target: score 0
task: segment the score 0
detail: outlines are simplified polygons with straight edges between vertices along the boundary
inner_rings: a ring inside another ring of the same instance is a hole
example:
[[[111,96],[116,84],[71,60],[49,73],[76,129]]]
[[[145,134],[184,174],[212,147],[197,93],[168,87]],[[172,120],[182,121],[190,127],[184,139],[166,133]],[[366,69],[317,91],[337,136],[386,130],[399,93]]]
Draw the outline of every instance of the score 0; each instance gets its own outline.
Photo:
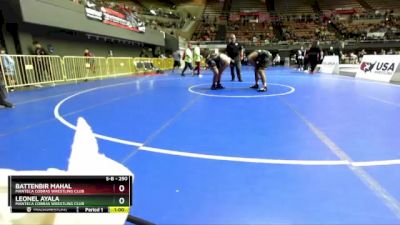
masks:
[[[125,190],[125,185],[121,184],[121,186],[120,184],[118,188],[119,192],[123,193]]]
[[[130,188],[125,186],[127,185],[123,184],[118,184],[117,187],[118,185],[117,192],[118,194],[122,194],[126,192],[127,188]],[[128,200],[126,196],[122,196],[118,198],[118,201],[119,205],[124,205],[128,204],[127,201]]]
[[[118,189],[120,193],[124,193],[125,189],[125,185],[121,185],[123,184],[119,185]],[[120,197],[119,199],[119,203],[120,205],[124,205],[125,203],[125,198],[124,197]]]

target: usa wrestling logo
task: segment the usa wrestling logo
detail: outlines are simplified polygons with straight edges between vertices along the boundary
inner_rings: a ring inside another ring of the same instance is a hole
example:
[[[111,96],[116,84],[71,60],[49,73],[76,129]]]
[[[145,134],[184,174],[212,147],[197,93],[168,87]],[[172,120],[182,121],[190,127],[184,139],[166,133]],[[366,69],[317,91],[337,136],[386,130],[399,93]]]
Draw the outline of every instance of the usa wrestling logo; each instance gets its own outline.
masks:
[[[368,72],[372,72],[374,70],[375,73],[388,74],[394,72],[395,68],[395,63],[382,62],[378,62],[376,60],[374,63],[368,62],[362,62],[360,66],[360,69],[366,73]]]
[[[375,66],[377,62],[373,63],[366,62],[362,62],[360,66],[360,69],[366,73],[369,72],[373,71],[372,70]]]

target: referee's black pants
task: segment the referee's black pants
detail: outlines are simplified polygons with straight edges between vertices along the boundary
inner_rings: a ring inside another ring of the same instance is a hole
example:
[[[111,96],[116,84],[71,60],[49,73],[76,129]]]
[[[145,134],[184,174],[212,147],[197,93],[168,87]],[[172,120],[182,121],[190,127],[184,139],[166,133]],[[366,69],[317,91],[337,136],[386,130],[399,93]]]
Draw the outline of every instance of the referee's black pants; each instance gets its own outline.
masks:
[[[315,72],[314,71],[318,63],[318,56],[316,55],[311,55],[310,54],[309,59],[311,70],[311,72]]]
[[[230,67],[231,69],[231,73],[232,81],[235,80],[235,71],[236,69],[236,73],[239,81],[242,81],[241,70],[241,62],[240,57],[236,57],[234,63],[231,63]]]

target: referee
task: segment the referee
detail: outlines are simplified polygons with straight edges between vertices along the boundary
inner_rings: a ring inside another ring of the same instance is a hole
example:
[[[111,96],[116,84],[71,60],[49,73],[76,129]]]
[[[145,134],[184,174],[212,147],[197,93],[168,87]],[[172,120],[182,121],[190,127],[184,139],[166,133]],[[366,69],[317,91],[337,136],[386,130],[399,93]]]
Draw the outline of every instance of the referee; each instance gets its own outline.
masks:
[[[321,50],[319,46],[319,42],[318,41],[314,41],[311,47],[308,52],[308,59],[310,64],[311,70],[310,68],[310,73],[313,74],[316,67],[321,58]]]
[[[236,67],[236,71],[239,83],[240,82],[242,82],[241,71],[241,61],[243,58],[243,49],[242,45],[236,42],[236,38],[234,34],[231,34],[229,38],[229,42],[227,45],[226,50],[227,54],[233,61],[231,64],[231,74],[232,80],[230,81],[234,81],[235,79],[235,69]]]

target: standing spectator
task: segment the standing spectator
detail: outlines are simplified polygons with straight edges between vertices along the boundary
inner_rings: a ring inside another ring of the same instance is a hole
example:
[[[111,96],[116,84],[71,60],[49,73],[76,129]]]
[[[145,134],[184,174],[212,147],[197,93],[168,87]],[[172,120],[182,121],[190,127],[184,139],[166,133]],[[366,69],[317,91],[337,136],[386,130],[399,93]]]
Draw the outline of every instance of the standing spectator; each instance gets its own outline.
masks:
[[[155,58],[159,58],[161,54],[161,49],[158,47],[157,47],[154,52],[153,57]]]
[[[5,85],[6,85],[3,74],[2,74],[5,69],[5,65],[2,63],[1,62],[0,67],[3,66],[3,68],[0,68],[0,105],[1,105],[7,108],[12,108],[14,107],[13,104],[7,101],[6,100],[6,92]]]
[[[6,84],[11,85],[15,85],[15,79],[14,81],[15,71],[15,62],[13,59],[13,58],[6,54],[5,48],[0,50],[0,54],[2,65],[2,71],[0,72],[4,73],[3,76],[4,74]],[[12,91],[15,89],[13,88],[9,89]]]
[[[331,46],[328,51],[328,54],[327,55],[331,56],[335,55],[334,49],[333,46]]]
[[[358,57],[358,61],[361,62],[363,58],[367,53],[366,53],[365,49],[361,49],[363,50],[359,52]]]
[[[358,59],[357,55],[353,52],[352,51],[349,55],[350,60],[350,64],[357,64],[358,63]]]
[[[174,63],[172,72],[174,72],[175,68],[177,67],[179,69],[181,65],[180,60],[181,60],[181,56],[179,48],[178,50],[176,50],[173,54]]]
[[[302,45],[301,48],[297,51],[296,58],[298,66],[298,69],[299,71],[303,69],[304,63],[304,49]]]
[[[198,43],[194,49],[194,58],[193,56],[195,63],[196,66],[194,70],[196,71],[197,69],[197,76],[200,76],[201,62],[202,57],[201,55],[200,44]]]
[[[342,63],[343,63],[344,58],[344,54],[343,51],[340,50],[339,53],[339,62]]]
[[[36,41],[35,43],[34,41],[34,51],[35,55],[47,55],[46,51],[45,50],[40,43]]]
[[[0,105],[1,105],[7,108],[14,108],[14,105],[11,103],[7,101],[6,102],[6,98],[5,81],[3,80],[3,76],[1,76],[0,79]]]
[[[279,54],[277,53],[273,61],[273,65],[276,66],[278,65],[279,66],[281,62],[281,59]]]
[[[151,57],[149,58],[154,57],[155,57],[154,54],[153,49],[152,48],[148,48],[147,53],[148,51],[148,57]]]
[[[325,56],[325,54],[323,50],[321,48],[320,54],[318,60],[318,64],[321,64]]]
[[[87,57],[93,57],[93,53],[91,52],[90,51],[87,47],[84,51],[84,56]]]
[[[86,60],[86,68],[90,69],[94,74],[95,70],[95,62],[94,55],[87,47],[84,51],[84,57],[86,57],[85,62]]]
[[[47,75],[49,71],[48,69],[48,65],[47,60],[44,56],[42,59],[41,55],[42,56],[48,55],[47,54],[45,50],[39,42],[36,41],[32,44],[34,44],[34,53],[37,57],[34,59],[35,77],[35,81],[37,87],[41,87],[41,85],[40,83],[44,81],[44,76],[46,72]]]
[[[234,81],[235,79],[235,69],[236,67],[236,71],[239,83],[240,82],[242,82],[241,69],[241,62],[243,59],[243,49],[242,45],[236,42],[236,36],[233,34],[231,34],[229,40],[229,42],[226,48],[227,55],[232,59],[233,59],[233,62],[231,62],[231,77],[232,77],[231,81]]]
[[[191,48],[192,47],[190,43],[188,43],[188,45],[184,53],[183,58],[185,62],[185,66],[183,70],[182,71],[181,76],[185,76],[184,73],[188,67],[191,71],[192,69],[192,76],[194,72],[193,69],[192,64],[193,58],[193,54]]]
[[[142,57],[147,58],[148,56],[146,50],[143,48],[140,53],[139,57]]]

